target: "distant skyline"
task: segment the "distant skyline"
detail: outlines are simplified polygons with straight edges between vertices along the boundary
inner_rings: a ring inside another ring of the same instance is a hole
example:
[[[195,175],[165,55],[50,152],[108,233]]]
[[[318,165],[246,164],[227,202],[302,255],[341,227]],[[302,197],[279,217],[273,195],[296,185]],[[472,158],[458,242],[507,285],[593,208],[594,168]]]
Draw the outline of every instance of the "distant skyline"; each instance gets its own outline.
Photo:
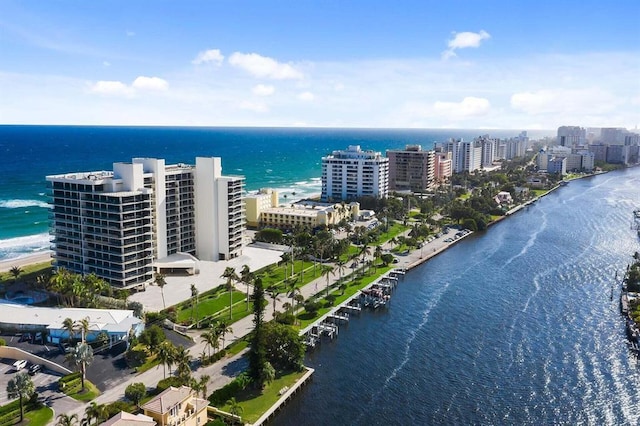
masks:
[[[636,0],[535,1],[413,0],[400,2],[366,1],[170,1],[24,1],[4,0],[0,2],[0,124],[157,125],[202,126],[282,126],[414,128],[554,129],[563,125],[637,128],[640,124],[640,2]]]

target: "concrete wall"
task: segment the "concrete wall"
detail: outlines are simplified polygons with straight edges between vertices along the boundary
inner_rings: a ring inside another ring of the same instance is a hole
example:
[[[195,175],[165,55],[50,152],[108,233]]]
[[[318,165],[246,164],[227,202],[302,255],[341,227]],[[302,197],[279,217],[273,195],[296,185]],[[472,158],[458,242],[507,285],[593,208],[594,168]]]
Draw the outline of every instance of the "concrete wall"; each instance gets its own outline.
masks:
[[[26,360],[33,364],[41,364],[47,369],[57,372],[64,375],[71,374],[72,371],[55,363],[20,349],[8,346],[0,346],[0,357],[18,360]]]

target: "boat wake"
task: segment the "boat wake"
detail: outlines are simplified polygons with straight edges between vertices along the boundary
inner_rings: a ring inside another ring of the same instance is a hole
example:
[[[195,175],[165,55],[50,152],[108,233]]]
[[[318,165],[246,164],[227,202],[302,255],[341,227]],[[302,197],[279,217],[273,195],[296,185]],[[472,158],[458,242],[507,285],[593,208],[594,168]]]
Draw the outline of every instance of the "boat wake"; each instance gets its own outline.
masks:
[[[547,225],[547,216],[545,211],[543,209],[542,214],[542,222],[540,227],[532,234],[523,248],[519,253],[515,255],[510,258],[504,263],[502,268],[506,267],[516,259],[526,254],[528,251],[535,243],[539,234],[546,229]]]
[[[386,390],[391,382],[411,359],[410,350],[413,343],[418,333],[427,323],[430,317],[432,310],[436,307],[451,283],[447,282],[446,284],[437,290],[437,291],[430,300],[424,312],[423,312],[421,321],[415,329],[411,330],[408,340],[407,338],[404,348],[402,361],[396,366],[385,380],[383,386],[379,388],[377,392],[372,396],[369,405],[374,404]],[[355,423],[357,423],[368,410],[362,410]]]

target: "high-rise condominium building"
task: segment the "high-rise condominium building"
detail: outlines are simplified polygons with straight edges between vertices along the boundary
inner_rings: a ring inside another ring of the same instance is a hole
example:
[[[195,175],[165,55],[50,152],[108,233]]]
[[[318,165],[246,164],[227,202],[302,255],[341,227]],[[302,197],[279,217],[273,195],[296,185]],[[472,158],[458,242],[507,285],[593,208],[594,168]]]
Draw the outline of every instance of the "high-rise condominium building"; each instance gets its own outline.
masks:
[[[405,191],[422,192],[429,189],[434,185],[435,179],[435,153],[433,150],[423,151],[421,145],[407,145],[404,150],[388,150],[386,154],[389,160],[389,186],[391,190],[400,191]]]
[[[244,177],[222,176],[221,159],[198,157],[195,166],[186,164],[166,165],[164,159],[146,158],[134,158],[131,163],[113,163],[113,171],[80,172],[47,176],[52,206],[50,219],[55,265],[82,274],[94,273],[114,286],[126,288],[153,282],[155,261],[168,262],[171,256],[181,253],[197,256],[201,260],[214,261],[236,257],[242,253],[242,238],[245,225],[242,197]]]
[[[359,145],[349,146],[347,150],[338,150],[327,156],[322,158],[322,189],[321,200],[326,201],[350,201],[359,197],[368,196],[380,198],[386,198],[388,194],[389,166],[389,159],[385,157],[379,152],[361,150]]]
[[[563,146],[570,147],[577,146],[581,146],[586,144],[586,131],[584,128],[577,126],[560,126],[557,131],[557,141],[558,145]]]

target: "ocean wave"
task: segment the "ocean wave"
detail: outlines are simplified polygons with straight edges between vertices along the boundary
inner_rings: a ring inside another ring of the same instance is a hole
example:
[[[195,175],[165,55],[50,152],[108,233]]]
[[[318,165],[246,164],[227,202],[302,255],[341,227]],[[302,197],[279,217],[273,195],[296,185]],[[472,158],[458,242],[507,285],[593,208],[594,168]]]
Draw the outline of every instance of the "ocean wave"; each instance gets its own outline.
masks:
[[[14,199],[10,200],[0,200],[0,208],[14,209],[19,208],[33,207],[50,208],[50,205],[46,202],[39,200],[34,200],[26,199],[28,200],[18,199]]]
[[[8,239],[0,240],[0,261],[22,257],[34,254],[34,253],[49,250],[50,244],[50,235],[47,233],[11,238]]]

